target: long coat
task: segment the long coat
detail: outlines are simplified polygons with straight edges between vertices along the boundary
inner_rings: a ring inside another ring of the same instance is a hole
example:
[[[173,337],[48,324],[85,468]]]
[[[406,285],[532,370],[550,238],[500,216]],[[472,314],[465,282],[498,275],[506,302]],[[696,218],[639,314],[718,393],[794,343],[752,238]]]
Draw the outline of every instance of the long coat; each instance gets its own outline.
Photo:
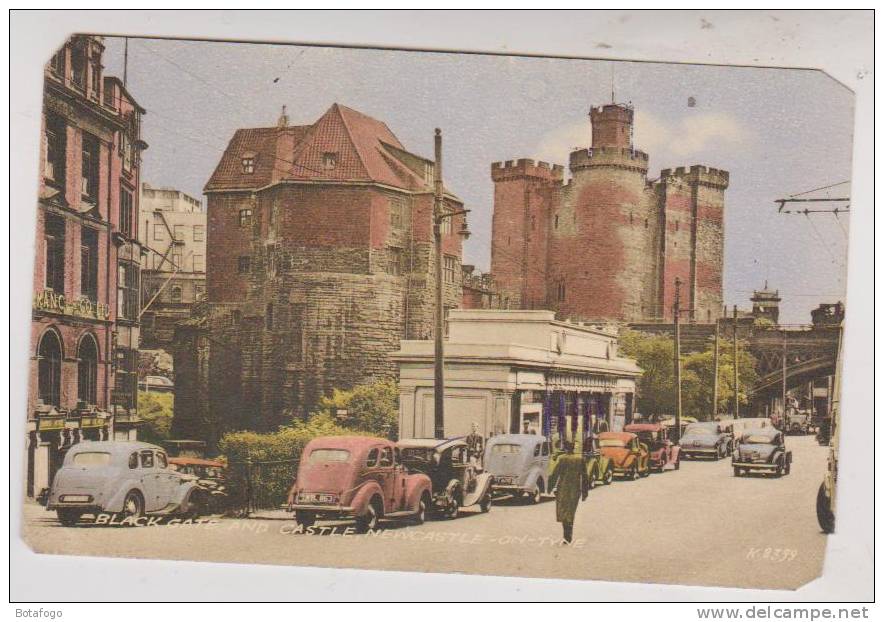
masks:
[[[550,490],[557,486],[556,499],[556,521],[573,524],[578,503],[583,495],[588,491],[588,484],[583,456],[576,454],[563,454],[557,461],[550,479]]]

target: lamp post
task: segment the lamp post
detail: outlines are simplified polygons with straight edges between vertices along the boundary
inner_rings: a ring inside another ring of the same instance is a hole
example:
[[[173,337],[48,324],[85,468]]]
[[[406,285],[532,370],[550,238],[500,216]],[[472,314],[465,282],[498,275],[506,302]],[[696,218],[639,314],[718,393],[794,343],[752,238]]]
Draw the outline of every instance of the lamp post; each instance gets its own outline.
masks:
[[[680,354],[680,295],[681,279],[676,276],[673,309],[674,331],[674,360],[675,388],[676,394],[675,423],[674,427],[675,437],[674,441],[676,444],[680,441],[682,409],[681,377]]]
[[[443,260],[441,227],[444,220],[458,215],[467,214],[469,210],[446,211],[444,207],[444,191],[442,179],[442,140],[441,129],[436,128],[434,142],[435,159],[434,170],[434,195],[433,232],[435,248],[435,316],[434,339],[434,438],[441,439],[445,438],[444,427],[444,321],[442,264]],[[470,236],[465,221],[458,233],[466,239]]]

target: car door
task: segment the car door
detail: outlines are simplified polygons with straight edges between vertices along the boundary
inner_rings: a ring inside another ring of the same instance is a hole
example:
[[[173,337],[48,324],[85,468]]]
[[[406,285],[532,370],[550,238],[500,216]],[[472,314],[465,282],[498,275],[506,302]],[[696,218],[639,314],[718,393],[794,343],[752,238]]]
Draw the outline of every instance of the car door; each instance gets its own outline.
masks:
[[[156,467],[156,457],[154,451],[149,449],[139,451],[139,460],[141,475],[141,481],[143,490],[146,512],[152,512],[157,511],[160,507],[160,496],[163,485],[161,481],[161,476]]]
[[[158,492],[158,507],[163,508],[172,502],[176,491],[180,483],[180,479],[177,473],[168,467],[168,459],[164,452],[157,451],[155,454],[156,460],[155,464],[158,476],[157,480],[159,485]]]
[[[397,470],[392,446],[387,445],[380,448],[377,471],[378,473],[378,481],[383,491],[384,499],[385,512],[397,510],[398,501],[401,497],[399,487],[404,485],[404,478],[401,477],[401,472]]]

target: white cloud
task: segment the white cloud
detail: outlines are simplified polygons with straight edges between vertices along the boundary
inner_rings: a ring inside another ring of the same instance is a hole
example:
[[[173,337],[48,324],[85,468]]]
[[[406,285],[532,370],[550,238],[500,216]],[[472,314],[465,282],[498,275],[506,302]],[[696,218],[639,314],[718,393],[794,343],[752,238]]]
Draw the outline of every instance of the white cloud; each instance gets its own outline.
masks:
[[[636,111],[634,143],[637,148],[648,153],[655,162],[665,167],[696,163],[692,159],[711,152],[734,154],[749,151],[754,140],[753,132],[738,119],[728,113],[704,112],[690,112],[672,121],[665,121],[647,111]],[[568,156],[573,149],[589,147],[591,140],[591,126],[588,118],[555,128],[542,137],[534,151],[533,158],[566,165]]]

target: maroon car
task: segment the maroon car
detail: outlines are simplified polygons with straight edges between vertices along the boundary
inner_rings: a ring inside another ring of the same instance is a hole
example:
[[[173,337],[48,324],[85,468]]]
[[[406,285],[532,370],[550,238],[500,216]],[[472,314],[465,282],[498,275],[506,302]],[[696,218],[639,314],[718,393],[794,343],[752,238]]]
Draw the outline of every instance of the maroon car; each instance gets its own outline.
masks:
[[[381,519],[411,518],[418,523],[423,523],[432,500],[430,478],[421,473],[409,473],[400,462],[399,454],[393,442],[380,438],[352,436],[332,436],[313,439],[307,445],[302,454],[296,480],[289,493],[288,504],[298,523],[306,527],[311,525],[318,519],[355,519],[359,531],[364,532],[375,529]]]
[[[668,434],[668,428],[660,423],[639,423],[625,426],[624,431],[636,434],[642,443],[648,447],[649,453],[649,465],[651,469],[660,472],[667,470],[677,470],[680,466],[680,446],[672,442]]]

